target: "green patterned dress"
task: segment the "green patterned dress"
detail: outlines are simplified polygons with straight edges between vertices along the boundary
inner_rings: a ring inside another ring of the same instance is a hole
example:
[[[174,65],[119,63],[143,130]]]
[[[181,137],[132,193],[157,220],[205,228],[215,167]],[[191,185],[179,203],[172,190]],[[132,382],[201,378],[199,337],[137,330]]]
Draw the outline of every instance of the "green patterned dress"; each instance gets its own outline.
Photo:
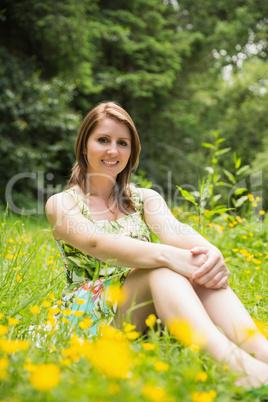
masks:
[[[112,305],[107,301],[107,295],[111,286],[122,286],[127,275],[131,268],[121,267],[114,265],[110,261],[108,264],[88,255],[61,240],[56,241],[59,248],[61,256],[64,262],[65,272],[68,285],[64,288],[62,300],[64,308],[73,310],[72,314],[67,317],[70,323],[75,326],[86,317],[90,318],[93,323],[90,328],[90,333],[95,336],[98,332],[99,325],[110,324],[116,312],[117,306],[117,302]],[[88,207],[76,190],[72,188],[64,191],[73,197],[79,206],[81,213],[92,222],[104,233],[112,233],[121,236],[126,236],[149,242],[151,241],[151,237],[149,229],[143,217],[143,202],[135,188],[131,186],[131,194],[135,207],[135,212],[114,221],[104,220],[95,220],[90,217],[90,212]],[[84,312],[80,318],[74,314],[78,311]]]

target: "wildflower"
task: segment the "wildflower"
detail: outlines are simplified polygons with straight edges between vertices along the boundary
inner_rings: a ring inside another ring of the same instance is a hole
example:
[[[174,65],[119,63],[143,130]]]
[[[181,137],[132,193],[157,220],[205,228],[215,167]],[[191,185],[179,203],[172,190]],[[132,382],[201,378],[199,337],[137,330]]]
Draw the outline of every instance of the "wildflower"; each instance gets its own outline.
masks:
[[[75,297],[76,302],[80,305],[84,304],[86,301],[82,299],[76,298]]]
[[[38,314],[40,311],[40,307],[37,305],[33,305],[35,306],[30,306],[30,312],[33,314]]]
[[[262,296],[258,295],[256,295],[256,299],[261,300],[262,298]]]
[[[252,272],[249,270],[247,270],[246,273],[249,274]]]
[[[6,258],[10,260],[11,258],[12,260],[14,256],[10,254],[7,254]]]
[[[132,340],[134,340],[138,338],[140,334],[140,333],[136,331],[131,331],[133,332],[128,332],[126,335],[127,339]]]
[[[51,302],[44,300],[43,299],[42,303],[45,308],[47,308],[51,306]]]
[[[253,232],[249,232],[249,236],[253,237],[254,235],[254,233]]]
[[[122,305],[126,300],[127,296],[126,292],[121,288],[123,287],[115,286],[111,285],[108,290],[107,295],[107,303],[111,305],[115,304],[116,302],[118,305]]]
[[[135,329],[136,327],[136,325],[133,325],[125,322],[123,323],[124,331],[125,333],[129,332]]]
[[[24,351],[28,349],[29,347],[29,342],[25,340],[15,340],[1,339],[0,342],[0,350],[1,348],[3,352],[7,354],[12,354],[17,352],[21,350],[22,351]]]
[[[228,262],[230,261],[230,257],[227,258],[223,261]]]
[[[18,324],[19,323],[19,319],[14,318],[10,317],[8,317],[8,321],[9,325],[14,326]]]
[[[69,315],[73,314],[73,311],[69,308],[65,310],[62,310],[62,314],[66,316],[71,316]]]
[[[203,346],[206,342],[204,334],[200,331],[193,328],[190,323],[184,320],[176,320],[169,324],[169,328],[172,335],[187,346],[194,344],[201,346]]]
[[[61,359],[60,359],[59,363],[63,366],[70,366],[72,362],[70,358],[63,358]]]
[[[257,203],[253,203],[252,205],[253,207],[257,207],[259,205]]]
[[[229,371],[229,366],[227,365],[225,365],[223,366],[225,371]]]
[[[234,252],[237,252],[238,250],[239,249],[235,248],[231,250]]]
[[[258,266],[254,268],[257,270],[259,270],[261,268]]]
[[[61,321],[66,324],[70,324],[70,323],[64,316],[64,319],[63,317]]]
[[[248,194],[248,198],[250,202],[254,201],[254,196],[252,194]]]
[[[252,262],[257,265],[261,264],[262,262],[262,261],[255,259],[253,259]]]
[[[265,211],[264,210],[260,210],[259,213],[260,215],[264,215],[265,213]]]
[[[23,368],[27,371],[31,373],[34,372],[35,368],[36,370],[36,365],[35,365],[30,362],[26,362],[23,366]]]
[[[58,384],[60,380],[60,369],[57,365],[53,364],[42,364],[38,366],[37,366],[33,373],[31,374],[30,378],[30,382],[34,387],[35,388],[40,391],[48,391],[56,387]]]
[[[29,239],[28,238],[24,238],[23,241],[27,243],[28,241],[29,243]]]
[[[198,391],[193,392],[191,396],[192,398],[192,402],[212,402],[215,398],[217,395],[216,391],[212,390],[211,390],[207,392],[196,392]]]
[[[125,379],[129,373],[132,361],[131,356],[131,351],[127,340],[123,339],[120,331],[111,328],[111,331],[106,327],[104,327],[102,336],[97,339],[97,341],[91,344],[89,343],[86,344],[86,351],[84,351],[84,355],[90,362],[95,369],[106,376],[112,378],[118,378]]]
[[[9,363],[9,359],[6,357],[0,357],[0,380],[4,380],[7,379],[8,375],[7,366],[8,368]]]
[[[200,372],[196,375],[195,380],[196,382],[201,381],[201,382],[205,382],[206,381],[208,377],[206,373],[204,372]]]
[[[150,343],[143,343],[142,346],[144,350],[149,351],[153,351],[155,349],[155,345]]]
[[[22,276],[20,275],[19,274],[16,278],[17,283],[18,282],[22,282],[21,281]]]
[[[154,314],[150,314],[145,321],[146,325],[149,327],[151,327],[155,325],[156,321],[156,316]]]
[[[167,363],[159,361],[155,361],[154,364],[155,369],[158,371],[167,371],[169,367],[169,365]]]
[[[247,239],[247,236],[245,235],[242,236],[243,239]]]
[[[79,317],[83,315],[84,313],[84,311],[75,311],[74,314],[75,316]]]
[[[233,228],[234,226],[234,224],[230,222],[229,221],[229,225],[228,223],[229,227]]]
[[[198,345],[193,344],[188,347],[192,350],[192,351],[196,353],[199,352],[200,348],[200,346]]]
[[[49,310],[52,314],[56,314],[55,315],[59,313],[60,311],[59,307],[53,306],[55,307],[49,308]]]
[[[55,297],[53,293],[51,293],[50,292],[49,297],[51,300],[55,300]]]
[[[89,318],[84,318],[84,320],[83,321],[79,323],[80,328],[84,329],[88,329],[92,324],[92,320]]]
[[[166,393],[164,388],[159,386],[151,385],[153,384],[146,383],[144,386],[142,393],[143,396],[150,401],[155,402],[161,401],[165,400],[166,396]]]
[[[8,326],[0,325],[0,336],[2,336],[6,334],[8,332],[9,328]]]
[[[60,300],[58,300],[57,303],[58,306],[61,306],[62,305],[62,301]]]

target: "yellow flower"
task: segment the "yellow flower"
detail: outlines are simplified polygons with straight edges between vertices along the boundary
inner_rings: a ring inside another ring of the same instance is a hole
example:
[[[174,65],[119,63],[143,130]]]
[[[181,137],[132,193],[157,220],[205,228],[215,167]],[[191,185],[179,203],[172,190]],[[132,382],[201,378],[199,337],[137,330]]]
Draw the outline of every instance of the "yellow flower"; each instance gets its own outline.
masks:
[[[11,318],[13,317],[8,317],[8,321],[9,325],[15,326],[16,325],[19,323],[19,319]]]
[[[256,298],[259,300],[263,299],[262,298],[262,296],[258,295],[256,295]]]
[[[36,365],[33,364],[29,362],[27,364],[26,362],[23,366],[24,369],[31,373],[34,372],[35,368],[36,370]]]
[[[257,270],[259,270],[261,268],[258,266],[254,268]]]
[[[265,213],[265,211],[264,210],[260,210],[259,213],[260,215],[264,215]]]
[[[154,314],[150,314],[145,321],[146,325],[149,327],[151,327],[155,325],[156,321],[156,316]]]
[[[207,392],[198,392],[196,391],[191,394],[192,400],[192,402],[212,402],[215,398],[217,395],[216,391],[212,390],[211,390]]]
[[[72,362],[70,358],[63,358],[61,359],[60,359],[59,363],[63,366],[70,366]]]
[[[229,225],[229,227],[233,228],[234,226],[234,224],[230,222],[228,225]]]
[[[130,371],[132,361],[131,356],[131,352],[129,344],[126,340],[122,338],[122,333],[114,329],[108,331],[104,327],[103,335],[98,338],[96,342],[86,344],[86,349],[83,353],[85,357],[89,360],[93,367],[102,374],[110,378],[118,378],[125,379]]]
[[[22,282],[21,281],[22,276],[20,275],[19,274],[16,278],[17,283],[18,282]]]
[[[257,265],[261,264],[262,262],[262,261],[255,259],[253,259],[252,262]]]
[[[131,331],[133,332],[127,332],[126,337],[128,337],[126,338],[130,340],[134,340],[138,338],[140,334],[140,333],[136,331]]]
[[[2,313],[0,313],[0,321],[4,316],[4,314]]]
[[[60,380],[60,369],[57,365],[53,364],[42,364],[38,366],[37,366],[33,373],[31,374],[30,378],[30,382],[34,387],[35,388],[40,391],[48,391],[56,387],[58,384]]]
[[[204,372],[200,372],[196,375],[195,380],[196,382],[201,381],[201,382],[205,382],[206,381],[208,377],[206,373]]]
[[[252,205],[253,207],[257,207],[259,205],[257,203],[253,203]]]
[[[146,383],[144,386],[142,393],[143,396],[150,401],[155,402],[161,402],[165,400],[166,398],[166,393],[164,388],[159,386],[151,385],[153,384]]]
[[[253,237],[254,235],[254,233],[253,232],[249,232],[249,236]]]
[[[84,304],[86,301],[82,299],[76,298],[75,297],[76,302],[80,305]]]
[[[130,323],[123,322],[123,326],[124,330],[125,333],[129,332],[135,329],[136,327],[136,325],[128,324]]]
[[[238,250],[239,249],[235,248],[231,250],[234,252],[237,252]]]
[[[159,361],[155,361],[154,364],[155,369],[158,371],[167,371],[169,367],[169,365],[167,363]]]
[[[127,297],[126,291],[122,289],[122,287],[111,285],[108,290],[106,297],[107,297],[107,302],[109,305],[113,305],[116,303],[119,305],[121,305],[126,301]]]
[[[228,262],[230,261],[230,257],[227,258],[223,261]]]
[[[75,311],[74,314],[75,316],[79,317],[83,315],[85,313],[82,311]]]
[[[242,236],[243,239],[247,239],[247,236],[245,235]]]
[[[247,270],[246,273],[249,274],[252,272],[249,270]]]
[[[192,350],[192,351],[196,353],[199,352],[200,348],[200,346],[198,345],[193,344],[188,347]]]
[[[12,354],[17,352],[21,350],[22,351],[24,351],[28,349],[29,347],[29,342],[25,340],[15,340],[1,339],[0,342],[0,347],[4,353],[8,354]]]
[[[13,259],[13,255],[9,254],[7,254],[7,259]]]
[[[88,329],[92,324],[92,320],[89,318],[84,318],[84,320],[83,321],[79,323],[80,328],[84,329]]]
[[[51,302],[44,300],[42,302],[43,306],[47,308],[51,306]]]
[[[55,297],[53,293],[51,293],[50,295],[49,293],[49,297],[51,300],[55,300]]]
[[[24,238],[23,241],[25,242],[29,242],[29,239],[28,238]]]
[[[0,336],[2,336],[6,334],[8,332],[9,328],[8,326],[0,325]]]
[[[55,306],[51,308],[49,308],[49,310],[52,314],[56,314],[55,315],[59,313],[60,311],[59,307],[55,307]]]
[[[73,314],[73,311],[69,308],[65,310],[62,310],[62,314],[66,316],[71,316],[69,315]]]
[[[250,202],[254,201],[254,196],[252,194],[248,194],[248,198]]]
[[[153,351],[155,349],[155,345],[150,343],[143,343],[142,346],[144,349],[144,350],[149,351]]]
[[[60,300],[58,300],[57,303],[58,306],[61,306],[62,305],[62,301]]]
[[[37,305],[33,305],[35,306],[30,306],[30,312],[33,314],[38,314],[40,311],[40,307]]]
[[[61,321],[66,324],[70,324],[70,323],[64,316],[64,319],[63,317]]]
[[[205,345],[206,341],[204,334],[200,331],[196,329],[194,329],[190,323],[185,320],[181,320],[177,319],[178,320],[175,320],[171,323],[169,323],[168,327],[172,335],[187,346],[189,346],[193,344],[201,346],[201,347]]]
[[[9,361],[8,357],[0,357],[0,370],[4,370],[7,369],[8,365],[9,365]]]

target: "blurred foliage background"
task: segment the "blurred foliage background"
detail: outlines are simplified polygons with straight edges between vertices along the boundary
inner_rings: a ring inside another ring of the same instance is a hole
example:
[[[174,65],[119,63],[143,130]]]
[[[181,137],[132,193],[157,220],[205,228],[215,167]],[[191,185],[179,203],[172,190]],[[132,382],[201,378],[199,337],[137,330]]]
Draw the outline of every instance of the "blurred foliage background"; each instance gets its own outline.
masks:
[[[211,158],[211,149],[202,147],[202,142],[211,143],[217,130],[225,141],[224,145],[241,157],[243,165],[250,164],[250,173],[261,172],[264,201],[267,209],[268,181],[268,79],[267,50],[268,3],[258,0],[133,0],[129,1],[117,0],[2,0],[0,8],[0,169],[1,203],[6,204],[5,190],[9,182],[17,207],[28,206],[37,196],[41,203],[53,192],[64,187],[74,161],[74,142],[81,120],[96,103],[105,100],[116,100],[129,112],[137,126],[142,141],[142,154],[140,164],[141,175],[162,188],[168,195],[168,186],[194,188],[206,172],[205,168]],[[233,155],[229,152],[220,160],[221,167],[235,174]],[[25,172],[33,175],[26,178]]]

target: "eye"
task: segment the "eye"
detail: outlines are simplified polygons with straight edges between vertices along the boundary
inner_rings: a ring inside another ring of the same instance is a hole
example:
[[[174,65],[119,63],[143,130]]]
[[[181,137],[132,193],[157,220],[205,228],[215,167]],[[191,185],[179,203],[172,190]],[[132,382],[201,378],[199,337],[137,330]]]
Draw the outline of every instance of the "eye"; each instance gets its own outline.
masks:
[[[107,143],[109,140],[105,137],[100,137],[99,139],[98,137],[98,142],[103,143]]]
[[[128,145],[128,143],[126,141],[122,140],[120,140],[119,143],[119,145],[124,146],[124,147]]]

